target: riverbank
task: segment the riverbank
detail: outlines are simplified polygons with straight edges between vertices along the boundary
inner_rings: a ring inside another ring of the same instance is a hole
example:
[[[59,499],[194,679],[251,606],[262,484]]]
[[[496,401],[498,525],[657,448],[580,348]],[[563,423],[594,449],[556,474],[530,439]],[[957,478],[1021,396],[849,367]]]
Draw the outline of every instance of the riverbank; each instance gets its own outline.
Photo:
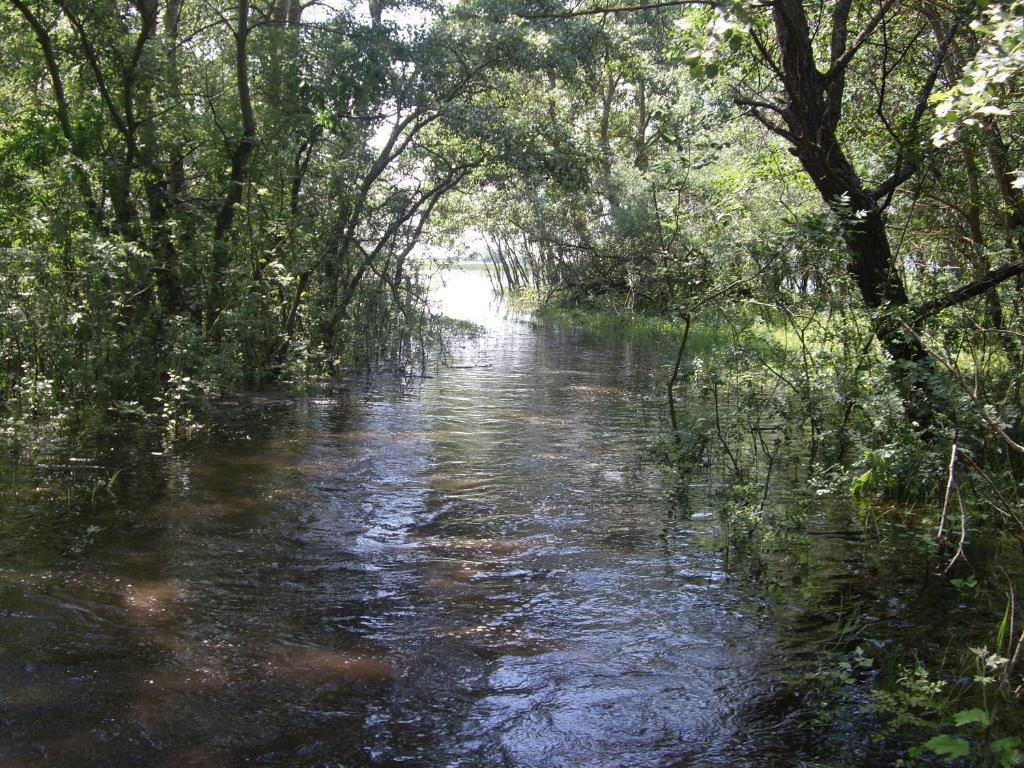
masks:
[[[836,360],[846,351],[836,337],[822,344],[803,328],[762,325],[756,333],[740,334],[693,323],[677,392],[678,426],[670,426],[666,415],[657,433],[650,436],[652,455],[674,472],[684,495],[696,486],[709,486],[720,522],[718,541],[737,575],[765,588],[773,601],[800,603],[808,614],[832,617],[829,630],[818,639],[815,664],[793,684],[817,712],[805,726],[825,741],[834,741],[850,723],[875,723],[878,753],[847,744],[850,754],[833,765],[860,766],[872,755],[906,765],[943,765],[966,759],[970,765],[1019,765],[1024,714],[1014,688],[1024,635],[1013,626],[1024,563],[1012,527],[1021,517],[1012,497],[967,476],[954,491],[961,520],[945,522],[950,502],[948,452],[904,432],[885,432],[895,420],[880,419],[878,402],[852,380],[837,380],[821,359]],[[677,349],[686,329],[683,321],[640,315],[612,305],[576,307],[554,301],[539,305],[529,293],[515,297],[515,305],[531,307],[540,323],[576,328],[597,338],[620,339],[665,350]],[[916,570],[925,589],[905,592],[884,619],[862,587],[879,576],[887,590]],[[845,561],[859,589],[829,593],[819,574]],[[828,551],[811,541],[828,529],[841,530],[857,556],[842,547]],[[929,615],[926,632],[891,630],[923,607]],[[963,527],[959,548],[944,541],[939,521]],[[661,395],[668,376],[664,362],[653,389]],[[856,412],[842,394],[865,393]],[[899,577],[893,569],[891,558],[901,558],[908,571]]]
[[[611,337],[651,346],[668,349],[678,347],[685,332],[685,320],[638,313],[610,304],[585,307],[576,306],[554,299],[542,302],[533,290],[523,290],[508,298],[511,307],[532,312],[535,318],[541,322],[571,326],[600,337]],[[688,350],[695,354],[709,351],[728,342],[730,338],[728,331],[698,322],[691,326],[687,343]]]

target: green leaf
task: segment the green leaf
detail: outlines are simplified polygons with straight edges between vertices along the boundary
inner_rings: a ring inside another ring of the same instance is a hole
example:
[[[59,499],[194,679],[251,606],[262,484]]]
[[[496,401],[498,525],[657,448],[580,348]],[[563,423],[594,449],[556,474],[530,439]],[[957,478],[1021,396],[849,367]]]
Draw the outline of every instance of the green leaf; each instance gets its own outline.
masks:
[[[1011,602],[1008,600],[1002,621],[1001,621],[996,640],[996,648],[997,652],[1000,651],[1007,636],[1009,629],[1009,624],[1011,616]]]
[[[851,485],[851,493],[855,498],[861,496],[863,492],[872,481],[873,479],[873,471],[869,469],[853,481]]]
[[[955,759],[968,756],[970,753],[970,745],[965,739],[944,734],[933,737],[933,738],[923,744],[926,748],[936,753],[949,759]]]
[[[1017,766],[1024,762],[1024,755],[1018,749],[1021,745],[1021,740],[1017,737],[1010,736],[995,741],[990,744],[990,750],[999,760],[1001,765],[1006,766]]]
[[[989,713],[985,710],[980,708],[973,708],[960,711],[954,714],[954,721],[959,728],[969,724],[979,724],[983,726],[989,725],[990,721]]]

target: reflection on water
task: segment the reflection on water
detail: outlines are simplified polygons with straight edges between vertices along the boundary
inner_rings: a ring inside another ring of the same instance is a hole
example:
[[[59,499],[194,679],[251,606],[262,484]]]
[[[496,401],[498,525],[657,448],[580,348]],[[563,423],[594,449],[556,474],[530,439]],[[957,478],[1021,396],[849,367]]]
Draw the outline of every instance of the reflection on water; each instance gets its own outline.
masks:
[[[455,274],[438,294],[452,314],[487,327],[458,351],[455,365],[412,387],[382,380],[332,398],[296,399],[272,420],[177,455],[150,457],[152,446],[90,457],[98,483],[118,463],[135,462],[116,499],[103,492],[82,506],[32,490],[47,470],[24,471],[9,483],[0,508],[0,764],[73,766],[386,765],[439,766],[728,766],[789,764],[797,744],[796,705],[785,693],[784,676],[803,660],[822,622],[793,627],[756,592],[726,578],[713,535],[715,518],[691,498],[694,514],[680,516],[658,472],[640,461],[654,415],[644,399],[662,361],[657,352],[536,325],[493,306],[483,273]],[[860,556],[851,540],[823,530],[837,556],[839,585]]]

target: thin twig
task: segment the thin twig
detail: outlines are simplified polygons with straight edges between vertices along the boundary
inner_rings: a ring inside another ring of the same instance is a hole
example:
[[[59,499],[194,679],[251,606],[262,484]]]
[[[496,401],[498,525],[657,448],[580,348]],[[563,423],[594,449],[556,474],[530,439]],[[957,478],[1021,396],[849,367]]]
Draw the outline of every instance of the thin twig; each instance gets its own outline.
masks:
[[[678,443],[679,438],[674,396],[674,387],[678,378],[679,372],[687,344],[692,320],[692,316],[688,314],[685,318],[685,325],[682,340],[680,344],[671,376],[667,384],[668,397],[671,425],[674,436]]]
[[[716,432],[722,445],[732,464],[736,476],[741,478],[742,472],[736,458],[729,446],[722,431],[718,393],[718,382],[714,380],[712,389],[715,409],[715,418]]]
[[[966,513],[958,487],[954,486],[960,514],[961,530],[957,550],[954,555],[945,568],[944,573],[948,573],[955,563],[962,558],[967,559],[963,549],[966,538]]]
[[[944,544],[943,536],[947,519],[949,505],[952,493],[955,483],[955,466],[957,459],[958,447],[955,441],[951,448],[951,454],[949,464],[948,475],[941,517],[936,537],[939,542],[941,555]]]

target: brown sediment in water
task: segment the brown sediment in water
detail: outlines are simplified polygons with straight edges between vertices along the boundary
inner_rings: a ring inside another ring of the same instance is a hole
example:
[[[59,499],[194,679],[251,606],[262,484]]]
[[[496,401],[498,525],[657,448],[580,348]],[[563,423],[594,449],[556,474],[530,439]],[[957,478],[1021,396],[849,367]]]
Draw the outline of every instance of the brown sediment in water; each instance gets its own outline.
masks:
[[[584,370],[563,368],[545,367],[546,368],[541,368],[539,372],[548,375],[584,376],[588,375],[588,372]]]
[[[155,581],[135,582],[124,585],[121,593],[123,606],[135,617],[151,619],[160,617],[168,611],[174,604],[185,600],[188,593],[184,586],[178,582],[173,580]]]
[[[267,663],[271,673],[288,681],[309,684],[326,684],[348,681],[374,685],[385,684],[395,678],[395,670],[391,662],[384,657],[322,648],[287,648],[279,650]]]
[[[83,732],[79,732],[60,738],[55,738],[51,741],[43,742],[37,745],[37,754],[41,756],[45,755],[45,759],[27,759],[23,762],[16,758],[9,761],[5,758],[0,764],[4,768],[38,768],[42,765],[82,765],[82,756],[90,754],[95,742],[96,734]]]
[[[194,464],[189,468],[191,472],[218,475],[228,468],[253,468],[272,467],[279,463],[276,455],[258,454],[237,454],[217,453],[215,457],[210,457],[209,461]]]
[[[432,590],[442,593],[455,593],[463,591],[471,587],[472,580],[487,570],[488,564],[479,561],[456,559],[445,559],[434,562],[426,578],[426,583]]]
[[[435,441],[444,439],[450,435],[450,431],[440,430],[413,430],[403,434],[407,435],[410,439],[417,440]]]
[[[167,768],[221,768],[223,761],[213,754],[200,748],[196,748],[170,758],[162,764]]]
[[[9,701],[17,702],[17,707],[25,709],[58,705],[66,698],[67,693],[63,686],[56,683],[46,681],[38,682],[33,681],[23,685],[6,685],[2,695]],[[7,768],[7,764],[0,761],[1,768]]]
[[[328,440],[338,442],[355,442],[359,443],[372,442],[397,442],[407,435],[406,433],[387,431],[352,431],[348,432],[333,432],[325,433],[321,436],[323,440]]]
[[[264,498],[247,493],[235,495],[219,495],[213,498],[197,499],[186,501],[169,501],[152,507],[152,516],[160,520],[175,521],[187,521],[206,518],[230,518],[250,514],[273,502],[271,497]]]
[[[563,418],[553,417],[546,417],[529,414],[516,414],[514,416],[517,420],[534,426],[553,427],[563,427],[567,424],[567,420]]]
[[[426,482],[432,490],[443,492],[449,492],[475,490],[483,489],[489,487],[491,483],[491,478],[471,477],[462,478],[452,475],[434,475],[425,478]]]

